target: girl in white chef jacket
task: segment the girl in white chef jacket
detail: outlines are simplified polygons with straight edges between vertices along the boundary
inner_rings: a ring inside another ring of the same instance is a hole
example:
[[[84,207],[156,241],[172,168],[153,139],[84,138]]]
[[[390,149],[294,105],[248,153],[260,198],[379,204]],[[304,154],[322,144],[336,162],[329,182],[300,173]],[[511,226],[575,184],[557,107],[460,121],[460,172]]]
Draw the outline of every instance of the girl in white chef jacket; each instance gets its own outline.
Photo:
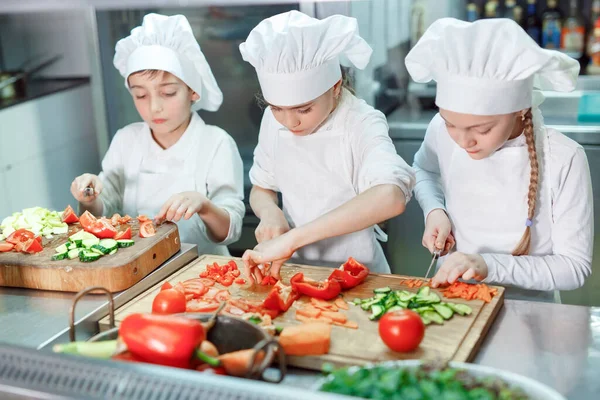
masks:
[[[240,46],[242,57],[256,68],[264,99],[269,106],[264,113],[250,177],[253,187],[250,197],[251,205],[260,222],[255,234],[260,245],[244,254],[248,274],[260,279],[263,275],[256,265],[272,262],[270,274],[278,278],[280,265],[295,253],[297,258],[313,264],[324,262],[341,263],[351,256],[368,265],[372,271],[386,273],[390,270],[380,245],[376,241],[376,224],[403,212],[414,185],[414,172],[398,155],[388,134],[388,127],[384,115],[356,97],[342,85],[340,59],[347,58],[355,67],[363,69],[368,63],[372,50],[359,35],[356,19],[337,15],[319,21],[295,10],[269,18],[260,23]],[[277,192],[282,193],[283,207],[279,208]]]
[[[515,22],[507,19],[484,20],[470,23],[448,18],[434,22],[406,58],[406,65],[413,79],[418,82],[437,81],[436,103],[440,110],[428,127],[424,141],[415,158],[414,166],[417,178],[415,195],[425,213],[426,223],[423,243],[431,251],[444,248],[452,232],[456,242],[456,251],[445,258],[433,279],[433,286],[451,283],[461,278],[512,286],[506,294],[516,298],[558,301],[558,291],[579,288],[591,272],[593,236],[593,206],[590,174],[586,156],[582,147],[556,130],[545,126],[538,106],[543,99],[539,90],[572,91],[575,86],[580,64],[559,52],[541,49]]]
[[[114,64],[124,78],[137,109],[144,122],[130,124],[117,132],[102,163],[102,171],[99,176],[85,174],[75,179],[70,189],[81,206],[96,215],[111,215],[116,212],[134,216],[141,214],[177,222],[182,242],[198,244],[200,253],[228,254],[226,245],[239,239],[245,208],[243,202],[243,165],[235,142],[227,133],[218,127],[205,124],[194,110],[203,109],[216,112],[222,102],[222,94],[186,18],[180,15],[172,16],[149,14],[144,17],[142,25],[132,30],[131,35],[117,42]],[[89,198],[84,195],[84,190],[89,184],[95,188],[95,194]]]

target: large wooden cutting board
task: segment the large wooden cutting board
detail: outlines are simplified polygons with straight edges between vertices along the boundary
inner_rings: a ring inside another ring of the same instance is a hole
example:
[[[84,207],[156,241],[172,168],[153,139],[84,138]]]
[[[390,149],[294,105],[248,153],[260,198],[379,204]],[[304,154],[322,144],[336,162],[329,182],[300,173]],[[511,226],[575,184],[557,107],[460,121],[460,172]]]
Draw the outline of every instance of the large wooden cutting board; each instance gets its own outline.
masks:
[[[156,235],[149,238],[140,238],[138,234],[139,223],[135,220],[129,222],[135,243],[132,247],[119,249],[116,254],[102,257],[94,262],[84,263],[76,259],[70,260],[52,261],[51,257],[55,254],[55,248],[67,241],[69,236],[81,229],[79,224],[70,225],[68,234],[54,236],[52,240],[43,239],[44,250],[36,254],[27,254],[12,252],[0,253],[0,286],[6,286],[72,292],[76,292],[91,286],[102,286],[113,292],[124,290],[132,286],[150,273],[172,256],[180,249],[179,233],[175,223],[166,223],[158,227]]]
[[[503,304],[504,288],[497,287],[498,293],[488,305],[481,300],[467,301],[452,298],[451,302],[468,304],[473,310],[472,315],[465,317],[455,316],[443,325],[429,325],[426,329],[426,335],[418,350],[411,353],[395,353],[387,348],[378,336],[378,323],[368,320],[370,313],[364,311],[359,307],[349,305],[350,309],[345,312],[350,320],[358,322],[359,326],[357,330],[333,326],[330,353],[324,356],[288,357],[290,365],[311,369],[320,370],[325,361],[339,366],[343,366],[398,359],[411,359],[469,361],[474,357],[485,335]],[[349,302],[357,297],[362,298],[372,297],[374,288],[389,286],[394,290],[401,289],[412,291],[416,290],[400,285],[400,279],[411,278],[406,276],[371,274],[363,284],[343,293],[344,298]],[[151,312],[152,302],[164,281],[151,288],[116,311],[115,318],[118,325],[128,314],[142,312]],[[216,262],[220,264],[227,263],[231,258],[205,255],[170,276],[167,280],[172,283],[198,277],[199,273],[205,269],[206,265]],[[312,279],[326,279],[333,269],[322,267],[316,267],[287,264],[282,269],[281,273],[284,283],[288,283],[292,275],[300,271]],[[263,299],[271,288],[257,285],[250,290],[234,284],[228,288],[232,296],[255,300]],[[282,326],[299,323],[295,318],[295,310],[308,300],[304,296],[287,312],[274,320],[275,324]],[[108,329],[108,317],[100,321],[101,330]],[[241,269],[242,265],[241,259],[234,259]]]

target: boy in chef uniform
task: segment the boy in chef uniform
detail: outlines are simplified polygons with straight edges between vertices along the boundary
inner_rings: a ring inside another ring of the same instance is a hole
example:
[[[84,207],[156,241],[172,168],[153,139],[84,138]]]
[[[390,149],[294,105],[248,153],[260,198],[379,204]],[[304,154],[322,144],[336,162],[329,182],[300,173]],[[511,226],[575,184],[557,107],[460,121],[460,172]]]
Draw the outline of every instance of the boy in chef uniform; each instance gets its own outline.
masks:
[[[150,14],[144,17],[142,25],[132,30],[131,35],[117,42],[114,64],[124,78],[137,110],[144,122],[130,124],[117,132],[102,162],[102,171],[99,176],[85,174],[75,179],[70,190],[82,208],[96,215],[111,215],[117,212],[134,216],[141,214],[177,222],[182,242],[198,244],[200,253],[229,255],[226,245],[239,239],[245,208],[243,202],[243,165],[235,141],[223,130],[215,126],[207,125],[195,111],[201,109],[216,111],[222,103],[222,93],[185,17]],[[84,189],[91,185],[95,190],[93,196],[86,196]]]
[[[578,62],[558,52],[542,49],[513,20],[503,19],[482,20],[472,23],[447,18],[435,21],[405,59],[408,71],[416,82],[437,81],[436,103],[440,111],[429,124],[423,144],[415,156],[414,166],[417,178],[415,195],[425,214],[426,224],[423,243],[431,251],[444,248],[451,232],[456,241],[456,251],[445,258],[432,280],[433,287],[455,282],[459,278],[511,286],[507,292],[510,297],[546,301],[559,301],[558,291],[580,288],[591,272],[593,237],[593,202],[589,167],[583,147],[555,130],[546,126],[538,107],[544,98],[539,90],[571,91],[575,88],[579,67]]]
[[[270,274],[278,278],[281,264],[295,253],[295,258],[312,264],[327,263],[343,263],[350,255],[368,265],[373,272],[389,273],[390,269],[376,237],[377,224],[402,213],[414,187],[414,172],[397,153],[388,133],[388,125],[383,114],[356,97],[342,85],[341,59],[362,70],[367,64],[373,50],[359,35],[356,19],[338,15],[319,21],[295,10],[263,20],[240,46],[242,57],[255,67],[267,107],[264,113],[250,176],[253,187],[249,202],[260,221],[256,234],[259,246],[245,253],[244,258],[250,278],[262,279],[262,271],[256,266],[271,262]],[[283,208],[278,205],[278,191],[282,194]]]

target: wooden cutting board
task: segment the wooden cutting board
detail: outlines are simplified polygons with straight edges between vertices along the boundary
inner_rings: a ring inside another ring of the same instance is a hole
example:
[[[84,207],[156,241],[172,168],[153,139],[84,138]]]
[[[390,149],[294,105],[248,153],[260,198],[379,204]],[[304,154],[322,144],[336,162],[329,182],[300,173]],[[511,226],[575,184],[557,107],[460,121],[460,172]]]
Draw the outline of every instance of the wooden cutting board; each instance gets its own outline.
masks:
[[[68,237],[81,229],[79,223],[70,225],[68,234],[54,236],[51,240],[43,239],[44,250],[36,254],[27,254],[12,252],[0,253],[0,286],[19,287],[57,291],[76,292],[91,286],[102,286],[113,292],[124,290],[132,286],[150,273],[181,249],[177,225],[173,223],[166,223],[158,227],[156,235],[149,238],[140,238],[138,234],[139,228],[138,220],[133,220],[128,224],[132,229],[132,237],[135,243],[132,247],[119,249],[116,254],[102,257],[95,262],[83,263],[79,259],[55,261],[51,260],[56,248],[67,241]]]
[[[447,301],[467,304],[473,309],[473,313],[467,317],[455,316],[441,325],[430,325],[426,327],[425,337],[419,348],[411,353],[395,353],[388,349],[378,336],[378,323],[368,320],[370,313],[349,303],[349,311],[343,311],[350,320],[357,322],[359,326],[357,330],[333,326],[330,353],[322,356],[288,357],[289,365],[321,371],[322,363],[328,362],[338,366],[343,366],[398,359],[411,359],[469,361],[475,356],[485,335],[503,304],[504,288],[497,287],[498,293],[488,305],[481,300],[467,301],[460,299],[452,299]],[[412,278],[408,276],[371,274],[361,285],[343,293],[344,299],[349,302],[356,298],[367,298],[373,296],[373,289],[388,286],[395,291],[399,289],[413,291],[417,290],[400,285],[400,279]],[[115,318],[117,325],[130,313],[151,312],[152,302],[164,280],[116,310]],[[205,255],[173,274],[166,280],[174,284],[180,281],[198,277],[207,265],[216,262],[223,265],[232,258],[217,256]],[[319,280],[326,279],[333,270],[329,268],[286,264],[281,271],[283,282],[287,284],[295,273],[302,272],[308,277]],[[235,284],[228,288],[232,297],[254,300],[264,299],[271,288],[257,285],[249,290]],[[309,300],[303,296],[284,314],[274,320],[275,325],[282,326],[301,323],[295,319],[295,310]],[[108,329],[108,316],[99,322],[101,331]],[[241,270],[243,264],[241,260],[234,258]],[[442,295],[433,288],[443,300]]]

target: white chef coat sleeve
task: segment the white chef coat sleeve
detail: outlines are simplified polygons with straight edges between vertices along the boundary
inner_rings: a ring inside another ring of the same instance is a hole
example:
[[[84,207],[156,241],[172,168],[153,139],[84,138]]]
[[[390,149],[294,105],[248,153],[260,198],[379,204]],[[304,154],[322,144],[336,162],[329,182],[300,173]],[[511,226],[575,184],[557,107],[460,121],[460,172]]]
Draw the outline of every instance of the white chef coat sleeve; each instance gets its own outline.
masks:
[[[102,170],[99,177],[103,185],[103,190],[100,196],[103,206],[103,215],[110,217],[115,213],[121,213],[123,208],[123,197],[125,186],[124,161],[124,156],[129,146],[127,146],[127,132],[119,129],[115,135],[102,162]]]
[[[582,286],[587,276],[591,275],[594,232],[593,203],[591,180],[588,162],[584,150],[578,147],[569,162],[559,168],[559,185],[554,191],[552,211],[553,215],[552,236],[554,254],[545,256],[517,256],[494,254],[482,254],[488,266],[488,276],[484,281],[512,285],[533,290],[572,290]]]
[[[275,180],[273,159],[274,155],[275,139],[278,129],[271,123],[274,118],[270,108],[266,108],[262,119],[259,134],[258,144],[254,151],[254,157],[253,164],[250,170],[249,175],[251,183],[262,188],[280,192]]]
[[[385,117],[380,111],[371,111],[366,114],[354,113],[350,109],[347,125],[348,130],[353,131],[350,137],[358,170],[357,180],[359,194],[375,186],[385,184],[391,184],[399,187],[404,194],[407,203],[411,199],[415,181],[414,170],[399,156],[389,135],[389,128]]]
[[[430,212],[436,209],[441,209],[445,210],[445,198],[441,182],[440,161],[438,151],[442,150],[438,145],[439,139],[439,135],[444,133],[443,128],[444,121],[438,113],[432,120],[428,126],[423,143],[415,155],[413,165],[416,177],[415,196],[424,213],[425,220]]]
[[[227,245],[236,242],[241,237],[242,221],[245,214],[243,176],[243,163],[239,151],[235,142],[228,134],[219,144],[214,153],[207,176],[207,196],[212,203],[225,210],[230,215],[230,223],[227,237],[221,242],[216,244]]]

